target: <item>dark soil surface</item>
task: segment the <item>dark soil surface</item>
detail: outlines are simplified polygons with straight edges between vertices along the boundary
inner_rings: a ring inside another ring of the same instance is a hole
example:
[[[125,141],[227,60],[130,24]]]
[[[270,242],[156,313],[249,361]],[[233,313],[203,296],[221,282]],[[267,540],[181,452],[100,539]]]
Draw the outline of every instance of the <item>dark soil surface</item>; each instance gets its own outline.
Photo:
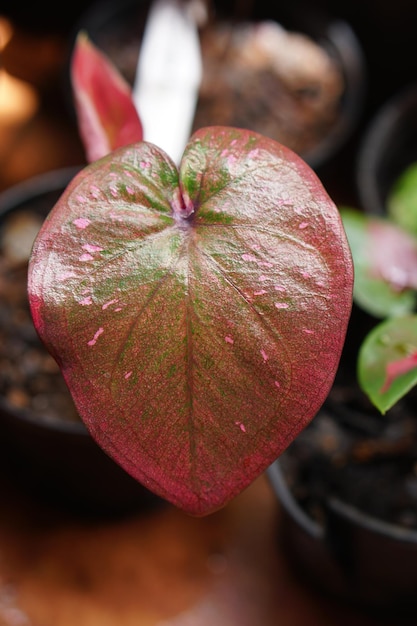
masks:
[[[216,124],[248,128],[275,139],[302,155],[307,154],[316,147],[331,130],[338,117],[344,85],[340,69],[327,52],[306,35],[286,30],[274,22],[262,22],[257,25],[246,23],[232,26],[224,22],[202,31],[201,39],[203,62],[203,76],[194,124],[194,130],[207,125]]]
[[[0,228],[0,403],[14,410],[25,410],[42,419],[60,419],[80,421],[73,402],[56,362],[49,354],[41,342],[35,330],[30,313],[27,296],[27,259],[33,239],[43,219],[36,211],[36,202],[31,210],[23,209],[2,221]],[[51,200],[46,199],[46,207],[52,208]]]
[[[383,415],[373,408],[357,385],[352,367],[346,371],[340,370],[328,400],[322,410],[282,457],[283,467],[295,496],[301,505],[313,518],[324,524],[326,519],[326,502],[329,497],[336,497],[379,519],[417,530],[417,435],[416,396],[414,392]]]

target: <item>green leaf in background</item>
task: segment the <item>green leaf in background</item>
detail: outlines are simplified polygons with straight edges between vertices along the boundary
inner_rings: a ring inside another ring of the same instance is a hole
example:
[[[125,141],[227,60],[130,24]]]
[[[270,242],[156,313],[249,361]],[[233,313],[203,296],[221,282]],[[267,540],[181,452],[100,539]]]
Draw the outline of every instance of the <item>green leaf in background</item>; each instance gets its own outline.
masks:
[[[361,308],[373,316],[381,318],[402,315],[410,312],[414,309],[416,302],[417,276],[417,240],[397,226],[384,219],[370,216],[354,208],[341,206],[340,211],[353,257],[355,275],[354,284],[354,300]]]
[[[413,315],[402,318],[392,318],[377,325],[368,335],[361,347],[358,360],[358,377],[360,386],[377,408],[384,413],[417,384],[417,316]]]
[[[387,211],[388,215],[393,221],[407,231],[417,236],[417,161],[407,167],[394,184],[387,198]]]

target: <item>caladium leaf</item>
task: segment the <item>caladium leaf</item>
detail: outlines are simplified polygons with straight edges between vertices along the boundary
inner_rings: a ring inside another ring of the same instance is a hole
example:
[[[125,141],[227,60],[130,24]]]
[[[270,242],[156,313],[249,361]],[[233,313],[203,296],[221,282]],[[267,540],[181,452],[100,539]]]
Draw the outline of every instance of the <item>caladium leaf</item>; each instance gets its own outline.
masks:
[[[352,253],[355,268],[354,299],[361,308],[376,317],[380,318],[405,314],[413,310],[416,303],[417,275],[417,239],[394,224],[387,219],[370,216],[351,207],[341,207],[340,211]]]
[[[411,315],[400,318],[392,318],[378,324],[367,336],[360,349],[358,361],[358,377],[361,387],[378,409],[384,413],[411,390],[417,383],[417,315]]]
[[[29,294],[34,322],[44,342],[59,363],[83,420],[100,446],[128,472],[148,488],[193,515],[205,515],[225,505],[267,468],[316,414],[332,384],[341,353],[352,303],[352,260],[339,212],[310,168],[300,158],[276,142],[249,131],[219,127],[198,130],[187,146],[178,172],[172,160],[155,146],[144,142],[118,150],[83,170],[70,184],[49,215],[35,243],[29,267]]]
[[[79,132],[85,148],[87,160],[92,162],[106,155],[114,149],[143,139],[142,124],[132,98],[132,91],[130,86],[110,60],[91,42],[86,33],[80,32],[77,36],[71,61],[71,80],[77,117]]]

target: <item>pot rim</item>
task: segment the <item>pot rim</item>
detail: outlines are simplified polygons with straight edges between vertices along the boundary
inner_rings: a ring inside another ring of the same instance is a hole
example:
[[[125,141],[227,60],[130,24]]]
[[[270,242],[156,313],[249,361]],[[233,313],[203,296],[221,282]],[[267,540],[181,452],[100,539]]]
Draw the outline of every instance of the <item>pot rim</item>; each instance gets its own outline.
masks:
[[[333,515],[346,520],[355,526],[362,527],[370,532],[385,536],[394,541],[417,544],[417,530],[405,528],[397,524],[386,522],[370,515],[336,497],[329,497],[326,503],[327,508]],[[309,535],[318,540],[324,540],[328,533],[328,529],[321,525],[308,515],[299,504],[293,495],[285,479],[279,457],[274,463],[267,468],[267,476],[277,497],[290,517]]]
[[[26,202],[33,195],[39,196],[50,191],[58,191],[65,188],[72,179],[85,165],[74,165],[50,170],[30,177],[7,188],[0,192],[0,218],[10,211],[14,209],[16,205]]]
[[[386,195],[382,190],[379,184],[381,160],[382,155],[391,155],[390,145],[397,135],[399,127],[407,125],[404,121],[417,114],[417,82],[412,82],[391,96],[381,105],[368,125],[359,148],[356,166],[356,182],[361,206],[366,211],[381,216],[387,213],[385,205]]]

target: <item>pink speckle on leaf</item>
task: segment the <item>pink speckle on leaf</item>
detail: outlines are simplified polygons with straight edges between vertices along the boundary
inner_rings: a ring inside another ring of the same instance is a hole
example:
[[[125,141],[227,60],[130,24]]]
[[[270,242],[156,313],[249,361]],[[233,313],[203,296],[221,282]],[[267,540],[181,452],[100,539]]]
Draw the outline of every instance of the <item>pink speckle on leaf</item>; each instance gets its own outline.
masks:
[[[118,196],[118,192],[117,188],[113,187],[111,187],[109,188],[111,195],[115,198],[119,197]]]
[[[90,254],[88,253],[84,253],[86,254],[82,254],[79,258],[79,261],[89,261],[94,260],[94,257]]]
[[[102,310],[104,310],[106,309],[113,304],[117,303],[118,301],[117,299],[113,299],[107,302],[102,305]]]
[[[71,271],[66,271],[59,275],[59,281],[63,282],[64,281],[68,279],[76,277],[77,275],[75,272]]]
[[[124,377],[126,380],[130,378],[133,372],[131,371],[129,371],[125,373]]]
[[[263,349],[259,352],[261,352],[262,357],[265,363],[269,358],[266,352]]]
[[[284,286],[280,285],[275,285],[274,289],[277,291],[281,292],[285,292],[286,290]]]
[[[90,194],[94,199],[98,199],[100,196],[100,190],[97,186],[93,185],[90,188]]]
[[[98,338],[104,331],[104,330],[101,326],[96,332],[94,336],[91,340],[87,342],[89,346],[92,346],[96,344]]]
[[[235,424],[239,427],[242,432],[246,432],[246,428],[243,423],[242,423],[238,421],[236,421]]]
[[[258,259],[253,254],[245,253],[243,254],[242,255],[242,259],[245,261],[255,261]]]
[[[134,189],[132,187],[128,186],[127,185],[126,190],[129,195],[134,195]]]
[[[285,309],[289,308],[289,307],[288,303],[280,302],[276,302],[275,305],[276,308],[281,309]]]
[[[257,296],[263,295],[267,293],[267,290],[263,289],[255,292],[254,291],[254,295]]]
[[[90,253],[102,251],[103,249],[102,247],[95,245],[89,244],[87,243],[82,246],[83,249]]]
[[[304,221],[299,224],[299,229],[304,229],[308,227],[308,222],[307,222]]]
[[[233,344],[234,344],[234,342],[233,338],[229,336],[225,336],[225,339],[226,343]]]
[[[78,303],[83,306],[88,306],[92,304],[93,303],[92,298],[91,296],[88,296],[84,298]]]
[[[81,229],[85,229],[91,222],[88,218],[76,218],[73,223],[74,223],[77,228]]]
[[[123,220],[122,216],[116,213],[109,213],[109,217],[113,220],[115,221],[122,222]]]
[[[303,331],[306,334],[314,334],[314,330],[306,328],[304,328]]]
[[[274,383],[277,388],[280,388],[281,386],[279,382],[280,381],[275,380]]]

